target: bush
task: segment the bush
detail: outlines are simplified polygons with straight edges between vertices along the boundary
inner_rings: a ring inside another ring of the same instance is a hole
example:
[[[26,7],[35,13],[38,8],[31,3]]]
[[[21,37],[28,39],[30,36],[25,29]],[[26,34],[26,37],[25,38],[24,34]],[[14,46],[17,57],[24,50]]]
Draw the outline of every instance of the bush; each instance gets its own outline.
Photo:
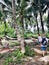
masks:
[[[38,38],[38,34],[32,34],[33,39],[34,38]]]
[[[24,55],[20,50],[20,49],[17,50],[12,53],[12,56],[17,57],[17,59],[21,59]]]
[[[6,61],[5,59],[4,65],[10,65],[8,64],[13,62],[12,57],[8,57],[7,59],[6,57]]]
[[[0,23],[0,35],[1,37],[5,36],[5,31],[8,36],[16,38],[17,37],[15,31],[13,27],[12,29],[8,23],[6,23],[6,29],[4,23],[2,23],[2,26]]]
[[[49,33],[46,33],[46,37],[49,38]]]
[[[6,55],[5,57],[5,61],[4,65],[9,65],[9,63],[14,63],[12,62],[16,63],[15,62],[17,63],[21,63],[21,59],[25,56],[23,55],[25,54],[21,53],[20,49],[18,49],[14,51],[13,52]],[[15,59],[14,60],[14,58],[15,58]]]
[[[0,23],[0,35],[3,34],[4,34],[4,27],[5,29],[4,24],[1,25]]]
[[[30,46],[26,45],[25,50],[25,55],[30,56],[34,56],[35,54],[36,53],[32,50],[31,50]]]
[[[27,39],[28,38],[26,33],[25,35],[24,33],[24,38]]]
[[[24,34],[24,38],[27,39],[31,37],[32,37],[33,33],[29,32],[30,33],[27,32],[25,33]]]

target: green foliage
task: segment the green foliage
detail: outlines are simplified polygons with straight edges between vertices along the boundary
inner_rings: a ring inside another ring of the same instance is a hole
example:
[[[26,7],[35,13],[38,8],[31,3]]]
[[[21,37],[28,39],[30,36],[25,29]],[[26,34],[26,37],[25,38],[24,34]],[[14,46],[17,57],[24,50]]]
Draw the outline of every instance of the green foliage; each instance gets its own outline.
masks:
[[[16,37],[16,34],[14,33],[15,31],[13,27],[12,29],[8,23],[6,23],[6,29],[4,23],[2,23],[2,26],[0,23],[0,36],[4,35],[2,36],[6,35],[4,33],[6,32],[8,36],[12,37]]]
[[[16,34],[14,34],[15,30],[12,28],[7,28],[6,31],[8,36],[11,37],[16,37]]]
[[[32,35],[33,33],[29,31],[26,31],[24,34],[24,38],[26,39],[32,37]]]
[[[49,38],[49,33],[46,33],[46,37]]]
[[[11,54],[15,57],[17,57],[17,59],[21,59],[24,55],[20,50],[21,49],[19,49],[15,51]]]
[[[38,34],[36,32],[36,34],[29,31],[26,31],[24,34],[24,38],[27,39],[33,37],[34,38],[38,38]]]
[[[15,60],[16,63],[20,63],[22,58],[25,56],[23,55],[25,54],[21,53],[20,49],[18,49],[12,52],[13,53],[8,53],[5,57],[5,61],[4,65],[9,65],[9,63],[13,63]],[[14,60],[12,59],[17,58]]]
[[[16,37],[16,34],[13,33],[15,32],[14,28],[12,28],[7,24],[6,23],[7,28],[6,29],[7,35],[11,37]]]
[[[38,38],[38,34],[36,32],[36,34],[29,32],[31,33],[25,33],[24,36],[25,39],[32,37],[34,38]],[[46,33],[46,37],[49,38],[49,33]],[[41,32],[40,34],[42,34]]]
[[[25,55],[30,56],[34,56],[35,54],[36,53],[32,50],[31,50],[30,46],[26,45],[25,50]]]
[[[24,33],[24,38],[27,39],[28,38],[26,33],[25,35]]]
[[[15,58],[16,63],[21,63],[22,61],[21,60],[24,56],[24,55],[20,50],[20,49],[17,50],[12,53],[12,57],[13,55],[16,59]]]
[[[4,65],[9,65],[10,61],[12,63],[13,62],[12,57],[8,57],[8,59],[7,57],[4,63]]]
[[[0,23],[0,34],[3,34],[4,32],[4,24],[1,25]]]
[[[38,38],[38,34],[32,34],[33,39],[34,38]]]
[[[29,34],[24,34],[24,38],[26,39],[32,37],[32,32],[31,34],[27,33]]]

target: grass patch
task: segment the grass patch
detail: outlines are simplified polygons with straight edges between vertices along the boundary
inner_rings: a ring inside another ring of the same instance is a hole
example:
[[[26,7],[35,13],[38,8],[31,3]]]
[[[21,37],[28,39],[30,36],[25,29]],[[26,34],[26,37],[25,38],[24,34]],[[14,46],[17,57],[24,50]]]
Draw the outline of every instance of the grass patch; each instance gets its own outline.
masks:
[[[31,50],[30,46],[26,45],[25,50],[25,55],[27,56],[31,56],[32,58],[35,54],[36,53],[32,50]]]
[[[5,61],[4,65],[9,65],[9,63],[17,63],[15,64],[20,63],[23,62],[21,60],[24,56],[23,52],[22,54],[20,50],[21,49],[18,49],[16,50],[11,53],[9,53],[9,54],[5,56]]]

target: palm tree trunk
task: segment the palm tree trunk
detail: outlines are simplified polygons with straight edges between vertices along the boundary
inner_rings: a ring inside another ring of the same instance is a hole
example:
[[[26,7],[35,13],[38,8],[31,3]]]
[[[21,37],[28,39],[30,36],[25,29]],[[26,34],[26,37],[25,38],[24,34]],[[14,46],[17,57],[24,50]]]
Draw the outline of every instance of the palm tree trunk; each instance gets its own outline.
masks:
[[[22,37],[20,36],[20,32],[19,32],[17,23],[16,22],[16,17],[15,12],[16,14],[15,4],[15,0],[12,0],[12,9],[13,15],[14,25],[16,30],[17,38],[18,41],[21,45],[21,52],[24,53],[25,52],[24,43],[23,32],[22,33]]]
[[[44,25],[42,19],[42,12],[40,10],[40,17],[42,29],[42,33],[44,33]]]
[[[47,23],[48,31],[49,33],[49,6],[48,8],[48,18]]]
[[[24,24],[23,19],[24,21],[23,15],[23,11],[21,9],[20,16],[20,23],[22,28],[24,29]]]
[[[37,29],[39,35],[39,29],[38,24],[37,17],[36,15],[36,19]]]
[[[20,16],[21,20],[20,22],[21,22],[22,29],[23,28],[24,30],[24,24],[23,19],[23,15]]]
[[[42,19],[42,12],[40,0],[38,0],[39,7],[40,19],[41,21],[42,33],[44,33],[44,25]]]

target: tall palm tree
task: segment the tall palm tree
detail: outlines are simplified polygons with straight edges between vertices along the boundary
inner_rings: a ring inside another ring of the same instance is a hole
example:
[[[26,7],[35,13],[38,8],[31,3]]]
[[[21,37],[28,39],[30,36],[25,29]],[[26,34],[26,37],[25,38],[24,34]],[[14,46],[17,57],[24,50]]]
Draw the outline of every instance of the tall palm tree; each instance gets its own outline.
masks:
[[[19,0],[15,3],[15,0],[13,0],[11,2],[12,3],[12,14],[13,14],[13,20],[14,20],[14,27],[16,29],[16,33],[17,33],[17,38],[20,44],[21,43],[21,51],[23,51],[24,52],[26,50],[24,49],[24,37],[23,38],[24,30],[23,29],[24,27],[23,27],[24,25],[23,25],[23,18],[25,18],[28,17],[26,14],[28,14],[28,11],[27,10],[28,8],[26,8],[28,6],[27,3],[26,3],[27,1],[22,0],[21,1]],[[22,28],[21,29],[23,30],[21,31],[22,36],[20,34],[19,28],[15,18],[16,19],[18,14],[19,16],[18,18],[20,18],[21,26]],[[29,11],[30,12],[30,11]],[[29,17],[30,17],[30,16]]]
[[[45,0],[34,0],[33,5],[36,6],[40,14],[41,25],[42,27],[42,32],[44,32],[44,26],[42,18],[43,14],[44,14],[43,9],[45,7],[44,3],[45,5]]]
[[[39,28],[37,19],[38,15],[38,9],[39,9],[35,4],[37,4],[36,1],[34,5],[34,3],[32,3],[33,8],[33,12],[36,20],[37,27],[38,35],[39,33]]]
[[[47,23],[48,31],[49,33],[49,5],[48,7],[48,18]]]
[[[47,23],[48,31],[49,33],[49,0],[45,0],[45,2],[47,6],[46,8],[48,8],[45,10],[48,10],[48,18]]]
[[[21,52],[24,53],[25,52],[24,43],[24,39],[23,34],[24,34],[22,30],[22,36],[20,36],[20,34],[18,26],[16,20],[16,9],[15,0],[12,0],[12,10],[14,23],[15,29],[16,29],[17,37],[18,42],[21,44]]]
[[[39,28],[37,18],[37,13],[33,14],[35,15],[37,27],[38,35],[39,33]]]
[[[42,18],[43,14],[42,9],[43,4],[40,2],[40,0],[38,2],[39,5],[39,9],[40,17],[42,29],[43,34],[44,32],[44,26]]]
[[[18,3],[17,8],[17,13],[18,11],[17,15],[20,15],[18,17],[20,21],[21,25],[23,28],[24,30],[24,21],[23,23],[24,18],[28,18],[30,16],[26,16],[30,13],[30,9],[29,8],[31,7],[27,7],[30,5],[27,3],[29,0],[19,0],[21,1],[17,0],[17,5]]]
[[[23,33],[24,35],[23,30],[21,34],[23,35],[21,37],[20,33],[19,28],[16,21],[16,7],[15,0],[11,0],[13,1],[10,1],[11,3],[10,4],[12,8],[12,10],[10,10],[12,14],[14,22],[14,27],[16,31],[17,37],[18,42],[21,44],[21,52],[24,53],[25,51],[24,44],[24,40]],[[7,0],[4,0],[4,2],[8,5],[6,6],[9,10],[11,8],[7,7],[9,5],[9,1],[9,0],[8,1],[7,3]],[[1,7],[3,8],[2,11],[5,11],[3,10],[5,6]],[[5,17],[4,20],[5,21]],[[7,22],[3,22],[5,23]],[[8,12],[9,12],[9,11],[8,10]],[[6,14],[2,13],[5,14],[3,16]]]
[[[48,33],[49,31],[49,0],[43,0],[44,2],[45,8],[44,6],[43,12],[47,12],[45,11],[48,10],[48,17],[47,21]]]

